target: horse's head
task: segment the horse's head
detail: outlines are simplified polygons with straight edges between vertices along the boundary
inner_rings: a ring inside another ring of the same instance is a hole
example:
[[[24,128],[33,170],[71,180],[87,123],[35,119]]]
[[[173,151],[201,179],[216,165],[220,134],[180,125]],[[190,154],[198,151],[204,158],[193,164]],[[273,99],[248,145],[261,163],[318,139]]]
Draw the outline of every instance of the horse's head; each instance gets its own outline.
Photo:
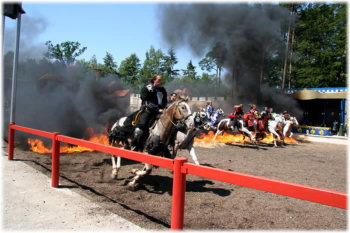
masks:
[[[206,111],[206,109],[204,108],[197,108],[199,112],[199,117],[201,118],[205,118],[207,116]]]
[[[178,123],[185,124],[187,129],[193,129],[194,127],[194,119],[191,113],[190,107],[189,106],[187,102],[188,102],[188,97],[187,97],[184,99],[181,98],[174,102],[169,108],[167,112],[172,113],[171,117],[173,122]]]
[[[269,112],[265,112],[267,113],[263,114],[262,118],[263,120],[267,120],[271,119],[271,113]]]
[[[291,120],[293,125],[296,126],[300,125],[299,124],[296,118],[297,117],[290,117],[290,121]]]

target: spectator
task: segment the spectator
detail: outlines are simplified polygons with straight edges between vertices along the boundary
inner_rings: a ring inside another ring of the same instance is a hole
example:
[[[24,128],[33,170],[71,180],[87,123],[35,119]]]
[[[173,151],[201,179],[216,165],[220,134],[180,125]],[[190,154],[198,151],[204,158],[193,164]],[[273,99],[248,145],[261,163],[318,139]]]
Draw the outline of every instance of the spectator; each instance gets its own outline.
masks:
[[[324,120],[323,123],[322,122],[321,127],[327,127],[326,123],[325,122]]]
[[[335,119],[333,123],[332,130],[332,134],[335,135],[337,134],[338,130],[338,123],[336,119]]]
[[[348,118],[345,123],[345,136],[348,137],[349,137],[350,129],[350,118]]]

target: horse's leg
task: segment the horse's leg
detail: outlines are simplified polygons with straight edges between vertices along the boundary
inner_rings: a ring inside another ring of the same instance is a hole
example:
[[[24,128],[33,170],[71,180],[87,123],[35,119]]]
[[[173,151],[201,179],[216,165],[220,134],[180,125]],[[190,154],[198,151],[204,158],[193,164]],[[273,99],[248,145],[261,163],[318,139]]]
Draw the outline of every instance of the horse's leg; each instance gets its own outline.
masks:
[[[279,135],[277,133],[273,127],[270,127],[269,129],[270,133],[275,137],[273,138],[277,137],[279,140],[280,142],[281,140],[281,139]]]
[[[218,129],[216,133],[215,134],[213,141],[215,141],[217,137],[222,131]]]
[[[276,137],[277,139],[276,135],[273,134],[274,142],[274,146],[277,147],[279,146],[277,146]]]
[[[121,162],[121,157],[117,156],[117,166],[115,163],[115,157],[116,156],[112,155],[112,173],[111,177],[114,179],[118,178],[117,177]]]
[[[254,144],[255,146],[256,144],[256,140],[250,131],[246,128],[242,126],[241,131],[247,134],[251,140]],[[246,136],[244,136],[243,141],[245,137]]]
[[[145,164],[144,168],[140,171],[136,169],[134,169],[133,168],[132,173],[136,174],[136,176],[132,178],[132,181],[128,183],[128,186],[132,186],[141,178],[145,175],[149,175],[151,173],[153,165],[145,163]]]
[[[200,165],[196,156],[195,151],[193,146],[193,142],[192,144],[187,147],[189,148],[187,148],[189,152],[192,157],[192,158],[196,165]]]

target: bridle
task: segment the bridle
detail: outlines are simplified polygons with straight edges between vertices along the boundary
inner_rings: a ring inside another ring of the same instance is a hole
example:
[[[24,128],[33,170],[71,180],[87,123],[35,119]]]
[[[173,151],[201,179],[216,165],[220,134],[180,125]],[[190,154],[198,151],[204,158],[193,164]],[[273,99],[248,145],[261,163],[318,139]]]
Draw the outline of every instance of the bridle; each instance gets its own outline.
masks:
[[[169,131],[165,126],[162,120],[162,116],[164,115],[171,123],[174,127],[179,127],[179,124],[181,124],[185,125],[185,121],[193,114],[189,113],[189,114],[185,116],[180,110],[179,112],[181,116],[181,119],[177,120],[176,123],[176,124],[166,115],[166,111],[164,111],[160,117],[159,120],[163,126],[166,131]],[[176,103],[175,107],[175,109],[172,118],[174,118],[176,113],[178,109],[179,104],[182,102],[184,102],[184,100],[180,100],[180,101]],[[169,109],[172,105],[168,108]]]

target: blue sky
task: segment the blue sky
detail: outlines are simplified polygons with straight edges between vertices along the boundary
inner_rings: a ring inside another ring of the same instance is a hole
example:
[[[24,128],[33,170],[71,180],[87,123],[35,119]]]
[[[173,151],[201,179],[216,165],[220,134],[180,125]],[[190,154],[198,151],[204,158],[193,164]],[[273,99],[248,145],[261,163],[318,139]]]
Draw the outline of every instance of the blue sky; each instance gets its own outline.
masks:
[[[35,3],[23,2],[22,6],[28,16],[44,18],[48,24],[46,30],[35,36],[35,43],[42,44],[49,40],[56,44],[67,41],[79,41],[82,46],[86,46],[87,50],[77,59],[83,59],[90,60],[93,55],[96,55],[98,62],[103,63],[103,58],[108,50],[113,56],[119,67],[122,60],[134,53],[140,58],[142,64],[145,58],[145,54],[152,44],[157,49],[162,49],[164,53],[168,50],[169,46],[162,41],[157,21],[157,3],[102,3],[98,4],[94,3],[76,3],[72,4],[68,3]],[[201,74],[202,72],[198,65],[201,58],[196,58],[185,48],[177,48],[176,50],[179,62],[175,67],[177,69],[185,69],[190,59],[197,68],[197,72]],[[6,17],[5,28],[15,28],[16,21]],[[22,21],[26,19],[23,15]]]
[[[142,64],[145,58],[145,54],[152,44],[157,49],[161,49],[164,53],[171,47],[162,41],[160,30],[158,27],[157,6],[165,3],[142,3],[134,2],[130,3],[116,2],[107,2],[95,3],[98,1],[88,2],[81,2],[70,3],[66,0],[63,2],[50,3],[44,2],[31,2],[23,1],[22,6],[26,13],[22,18],[22,27],[27,16],[44,19],[47,23],[46,29],[38,33],[30,38],[32,43],[40,44],[45,47],[44,43],[50,39],[54,45],[60,43],[67,41],[79,41],[82,47],[87,47],[87,49],[78,59],[90,60],[95,54],[99,63],[103,63],[103,58],[108,50],[113,56],[119,67],[122,60],[134,53],[140,58]],[[175,69],[186,69],[188,63],[191,59],[199,75],[203,72],[197,64],[202,58],[196,57],[185,47],[180,48],[175,48],[179,63],[175,65]],[[7,38],[6,30],[11,29],[12,35],[10,40],[13,44],[14,38],[14,30],[16,26],[16,21],[6,17],[5,22],[5,53],[6,51],[6,36]],[[39,49],[37,53],[43,53]],[[13,50],[12,44],[9,49]],[[209,51],[204,51],[203,54],[207,53]]]

